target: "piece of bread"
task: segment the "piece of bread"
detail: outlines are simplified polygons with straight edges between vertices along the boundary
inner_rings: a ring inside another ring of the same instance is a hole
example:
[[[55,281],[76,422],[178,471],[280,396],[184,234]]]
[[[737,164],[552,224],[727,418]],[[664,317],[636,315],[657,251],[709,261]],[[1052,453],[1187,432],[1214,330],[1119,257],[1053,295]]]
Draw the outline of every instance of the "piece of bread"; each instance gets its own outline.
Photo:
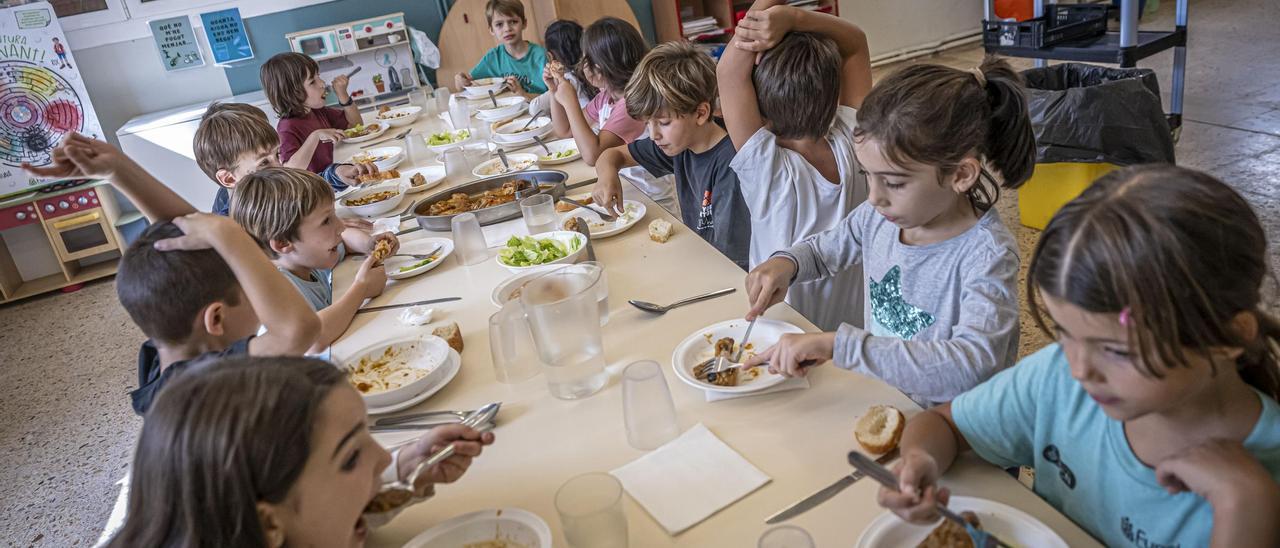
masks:
[[[376,263],[380,263],[391,254],[391,246],[387,239],[379,239],[371,253],[371,255]]]
[[[944,519],[942,523],[936,527],[916,548],[975,548],[972,538],[964,527],[952,521]],[[981,526],[977,517],[973,512],[961,512],[961,517],[976,527]]]
[[[578,217],[569,217],[564,220],[563,226],[564,231],[571,231],[576,232],[578,229]]]
[[[557,201],[555,208],[558,213],[567,213],[576,210],[577,206],[560,201]],[[585,205],[593,205],[593,197],[588,196],[583,199],[577,201]]]
[[[650,239],[659,243],[666,243],[670,238],[673,231],[673,227],[671,223],[663,219],[655,219],[649,224],[648,229]]]
[[[463,351],[464,345],[459,325],[455,322],[434,329],[432,334],[445,340],[452,349],[460,353]]]
[[[870,408],[857,422],[855,428],[855,437],[859,444],[868,452],[874,454],[883,454],[896,448],[904,430],[906,421],[902,412],[891,406],[876,405]]]

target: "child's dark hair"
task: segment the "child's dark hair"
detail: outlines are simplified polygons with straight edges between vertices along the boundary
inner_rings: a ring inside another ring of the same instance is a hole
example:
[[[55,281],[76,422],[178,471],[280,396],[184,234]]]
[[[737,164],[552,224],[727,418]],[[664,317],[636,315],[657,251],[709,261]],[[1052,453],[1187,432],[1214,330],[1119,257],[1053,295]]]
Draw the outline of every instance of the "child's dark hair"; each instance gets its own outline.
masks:
[[[552,54],[555,60],[563,64],[568,72],[572,73],[582,87],[585,96],[594,97],[599,91],[586,80],[578,67],[583,55],[582,45],[583,27],[575,21],[569,20],[556,20],[548,25],[544,33],[544,45],[548,53]]]
[[[211,249],[191,251],[161,251],[154,248],[155,241],[183,236],[182,230],[168,221],[151,224],[124,252],[119,263],[116,281],[118,299],[138,327],[150,338],[170,344],[182,343],[191,336],[195,318],[205,306],[220,301],[232,306],[238,305],[242,296],[240,286],[230,267],[218,253]]]
[[[144,422],[134,459],[126,522],[108,546],[268,546],[256,507],[257,502],[281,503],[299,478],[310,454],[313,429],[321,405],[334,388],[345,382],[346,372],[325,361],[305,358],[277,357],[228,359],[201,363],[179,373],[162,391]]]
[[[901,165],[910,161],[938,167],[945,176],[963,159],[972,154],[999,171],[1003,184],[998,185],[984,167],[978,180],[968,192],[968,198],[977,211],[986,211],[998,200],[1000,188],[1015,189],[1031,177],[1035,163],[1036,145],[1025,96],[1022,77],[1001,59],[987,57],[978,69],[969,71],[931,64],[911,65],[895,72],[874,86],[859,108],[855,139],[873,138],[879,143],[890,161]]]
[[[840,102],[840,78],[842,58],[834,41],[820,34],[805,32],[790,32],[776,46],[765,53],[752,73],[760,114],[769,123],[769,129],[778,139],[820,139],[826,136],[836,115]]]
[[[319,74],[318,62],[305,54],[294,52],[284,52],[273,56],[260,67],[260,79],[264,93],[276,114],[282,118],[305,116],[310,110],[305,104],[306,98],[305,84],[311,78]]]
[[[1142,373],[1159,379],[1162,369],[1187,365],[1187,352],[1212,358],[1212,349],[1228,346],[1246,349],[1237,363],[1242,379],[1272,397],[1280,399],[1280,375],[1275,344],[1280,340],[1280,324],[1260,309],[1262,285],[1268,274],[1266,235],[1256,215],[1240,194],[1206,173],[1173,166],[1149,165],[1124,168],[1102,177],[1054,216],[1041,236],[1029,268],[1027,291],[1030,310],[1041,330],[1050,331],[1035,292],[1068,302],[1089,312],[1112,314],[1127,311],[1129,341],[1135,341]],[[1254,314],[1259,327],[1258,338],[1245,341],[1233,326],[1233,319],[1240,313]]]
[[[614,17],[604,17],[594,22],[585,29],[582,38],[582,57],[580,65],[583,69],[589,68],[603,78],[611,90],[618,93],[623,91],[636,67],[647,52],[647,46],[636,28],[625,21]]]

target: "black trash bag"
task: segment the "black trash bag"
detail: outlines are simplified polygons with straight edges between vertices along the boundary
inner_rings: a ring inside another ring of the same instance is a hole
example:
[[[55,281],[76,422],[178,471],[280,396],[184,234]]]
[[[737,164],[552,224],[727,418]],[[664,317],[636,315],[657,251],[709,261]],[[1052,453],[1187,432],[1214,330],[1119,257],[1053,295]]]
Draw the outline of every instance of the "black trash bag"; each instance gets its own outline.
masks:
[[[1173,139],[1168,121],[1162,108],[1157,77],[1152,69],[1134,68],[1113,68],[1074,63],[1065,63],[1042,68],[1029,69],[1022,72],[1027,82],[1029,110],[1037,143],[1037,163],[1063,162],[1110,163],[1121,165],[1175,162]]]

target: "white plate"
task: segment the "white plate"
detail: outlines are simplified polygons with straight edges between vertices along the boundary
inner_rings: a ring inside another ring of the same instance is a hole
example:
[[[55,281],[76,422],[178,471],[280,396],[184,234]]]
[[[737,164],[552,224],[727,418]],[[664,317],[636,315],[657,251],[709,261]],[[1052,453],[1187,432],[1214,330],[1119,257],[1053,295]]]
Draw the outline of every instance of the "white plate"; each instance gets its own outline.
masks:
[[[516,266],[508,265],[503,262],[499,253],[495,253],[495,260],[500,265],[515,273],[522,273],[552,265],[575,263],[585,250],[586,242],[584,236],[577,232],[559,231],[553,231],[532,235],[536,239],[542,239],[553,238],[568,246],[572,238],[579,241],[579,248],[575,251],[562,258],[544,264],[527,266]],[[505,243],[498,251],[506,248]]]
[[[370,158],[380,158],[372,161],[380,171],[386,171],[394,168],[405,160],[404,148],[397,146],[382,146],[355,153],[347,159],[346,163],[359,163],[361,157]]]
[[[476,118],[486,121],[496,121],[505,118],[510,118],[518,115],[525,110],[526,101],[523,97],[515,96],[497,98],[498,107],[494,108],[491,102],[486,105],[479,106],[475,110],[475,114]]]
[[[364,217],[377,217],[399,208],[404,200],[406,183],[401,180],[386,181],[393,184],[377,184],[361,188],[346,194],[337,202],[354,214]],[[395,191],[398,195],[376,202],[363,205],[350,205],[348,201],[372,194],[384,191]]]
[[[542,265],[538,267],[532,267],[524,272],[511,277],[500,283],[493,291],[491,295],[491,302],[496,306],[500,308],[511,299],[511,295],[514,290],[523,286],[535,278],[553,270],[559,269],[561,265]]]
[[[468,128],[444,132],[434,132],[437,133],[450,133],[456,136],[459,132],[464,131],[468,132],[467,137],[457,140],[452,143],[436,145],[431,145],[427,140],[432,134],[428,134],[421,137],[425,143],[427,143],[430,150],[438,153],[450,149],[462,146],[476,138],[476,132]]]
[[[409,105],[391,109],[384,113],[376,114],[375,117],[379,123],[385,123],[393,127],[403,127],[413,123],[418,118],[422,111],[422,107]],[[383,118],[385,116],[404,113],[400,116],[393,118]]]
[[[984,499],[954,495],[947,506],[955,512],[972,511],[978,516],[982,528],[1006,542],[1017,546],[1053,548],[1067,548],[1067,543],[1051,529],[1026,513],[1004,504]],[[863,533],[856,544],[857,548],[872,548],[915,547],[941,522],[925,526],[912,525],[887,511],[877,516]]]
[[[347,143],[354,144],[371,141],[379,137],[388,131],[390,124],[383,121],[376,121],[365,124],[366,126],[376,125],[377,129],[359,137],[346,138],[344,133],[343,143]]]
[[[420,262],[420,260],[412,257],[389,257],[384,262],[385,270],[387,278],[398,280],[413,277],[427,272],[437,267],[450,255],[454,248],[452,240],[445,238],[421,238],[402,242],[398,254],[426,253],[437,245],[441,246],[435,261],[401,273],[400,268]]]
[[[732,387],[724,387],[706,383],[695,378],[693,368],[700,363],[714,356],[714,343],[722,337],[731,337],[739,345],[749,322],[743,319],[737,319],[717,323],[698,330],[682,341],[673,351],[672,366],[675,373],[684,382],[698,389],[729,393],[748,393],[767,389],[786,380],[783,376],[769,373],[765,367],[755,368],[759,375],[749,380],[741,380],[744,370],[739,371],[740,385]],[[743,353],[743,360],[752,352],[759,352],[775,344],[783,334],[804,332],[801,328],[786,322],[764,318],[758,318],[749,342],[752,347]]]
[[[448,385],[461,369],[461,357],[456,351],[449,349],[449,359],[444,362],[441,367],[442,371],[439,382],[434,383],[421,393],[406,401],[396,404],[383,407],[369,407],[366,412],[370,415],[377,415],[393,413],[412,407],[424,401]],[[416,433],[419,437],[421,432]]]
[[[516,508],[502,508],[478,511],[458,516],[438,524],[410,540],[402,548],[459,548],[469,544],[501,539],[523,548],[552,548],[552,537],[548,524],[540,517],[528,511]]]
[[[447,359],[450,348],[444,339],[433,335],[410,335],[396,337],[369,345],[344,358],[334,360],[347,370],[354,370],[362,359],[381,359],[389,349],[394,349],[394,353],[385,356],[387,361],[386,367],[390,369],[414,369],[426,372],[422,376],[396,388],[361,395],[368,406],[390,406],[409,400],[439,381],[443,373],[442,367]]]
[[[459,94],[469,97],[487,97],[489,91],[493,91],[496,95],[505,85],[505,78],[492,77],[490,78],[483,78],[472,80],[471,84],[464,86],[464,90]]]
[[[630,200],[624,200],[624,208],[629,208],[633,210],[633,214],[630,220],[623,222],[621,216],[612,223],[603,223],[594,209],[585,209],[579,208],[565,214],[561,214],[559,227],[563,227],[565,221],[571,217],[579,216],[588,222],[588,229],[593,238],[604,238],[616,235],[626,231],[643,220],[646,213],[646,208],[644,204],[638,201]]]
[[[534,153],[538,154],[540,165],[551,165],[562,164],[574,161],[580,158],[581,154],[574,138],[566,138],[547,143],[547,148],[554,152],[562,152],[566,150],[573,149],[574,153],[570,156],[558,159],[550,159],[546,155],[546,151],[539,146],[534,149]]]
[[[542,117],[530,124],[526,130],[521,131],[522,127],[529,122],[529,116],[523,116],[494,128],[491,133],[492,140],[496,143],[511,144],[526,140],[530,140],[534,137],[542,137],[550,133],[554,128],[550,117]]]
[[[401,172],[401,179],[407,183],[406,192],[411,194],[421,192],[434,187],[444,180],[446,173],[444,165],[431,165],[425,167],[408,170]],[[413,186],[411,180],[413,175],[422,173],[427,182],[420,186]]]
[[[528,165],[508,172],[490,170],[499,170],[504,167],[500,158],[493,158],[478,165],[473,169],[472,173],[475,177],[482,178],[494,177],[504,175],[518,171],[537,169],[538,165],[536,155],[527,153],[506,154],[509,163],[516,164],[528,162]]]

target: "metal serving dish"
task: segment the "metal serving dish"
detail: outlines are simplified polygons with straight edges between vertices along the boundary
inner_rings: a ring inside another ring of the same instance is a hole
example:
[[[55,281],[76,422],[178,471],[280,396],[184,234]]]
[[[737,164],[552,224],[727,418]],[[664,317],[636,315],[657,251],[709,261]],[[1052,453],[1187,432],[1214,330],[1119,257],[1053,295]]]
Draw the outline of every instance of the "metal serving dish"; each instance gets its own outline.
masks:
[[[566,188],[567,173],[556,170],[530,170],[484,179],[435,193],[415,203],[411,212],[422,229],[430,231],[450,231],[452,218],[456,215],[425,215],[430,206],[457,193],[475,195],[485,191],[501,188],[507,181],[518,180],[535,181],[538,186],[535,190],[519,192],[516,200],[496,206],[476,210],[471,212],[476,215],[480,225],[484,226],[510,220],[521,216],[519,202],[522,198],[542,193],[548,193],[557,201],[565,195]],[[551,188],[543,188],[548,184]]]

